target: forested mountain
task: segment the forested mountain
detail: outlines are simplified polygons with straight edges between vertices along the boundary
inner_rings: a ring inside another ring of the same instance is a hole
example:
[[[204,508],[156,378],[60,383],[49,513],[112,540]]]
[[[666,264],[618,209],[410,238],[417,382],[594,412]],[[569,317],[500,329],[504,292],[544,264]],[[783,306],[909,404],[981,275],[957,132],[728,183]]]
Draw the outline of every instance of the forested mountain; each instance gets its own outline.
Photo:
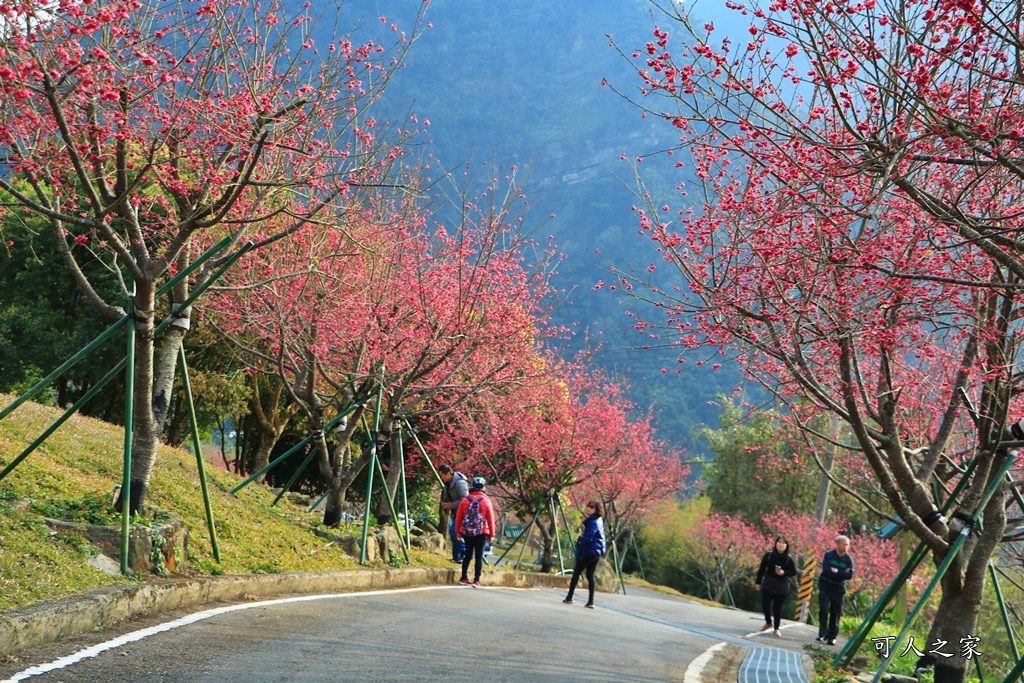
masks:
[[[676,349],[631,350],[646,343],[629,329],[628,307],[636,304],[609,291],[591,291],[596,282],[608,279],[608,264],[629,262],[642,268],[657,260],[657,253],[638,235],[631,168],[621,157],[634,158],[671,147],[674,137],[665,122],[641,117],[639,110],[602,85],[603,78],[625,91],[635,91],[640,82],[608,40],[607,33],[626,52],[645,46],[655,23],[647,0],[597,0],[586,3],[549,3],[538,0],[431,0],[428,18],[432,24],[412,50],[407,68],[394,80],[386,95],[396,104],[404,103],[430,123],[431,153],[450,169],[473,157],[475,165],[492,159],[522,169],[536,164],[525,189],[532,206],[530,219],[541,226],[542,238],[553,234],[564,255],[556,282],[567,294],[555,314],[556,321],[574,330],[574,338],[557,343],[568,356],[585,346],[602,345],[595,362],[630,385],[635,402],[642,407],[652,406],[660,435],[675,444],[690,446],[690,428],[699,423],[716,424],[718,411],[709,403],[717,393],[730,392],[740,379],[739,369],[695,367],[696,355],[680,365]],[[669,189],[680,179],[674,158],[653,154],[641,164],[647,183]],[[409,2],[390,0],[376,3],[381,16],[399,22],[410,11]]]

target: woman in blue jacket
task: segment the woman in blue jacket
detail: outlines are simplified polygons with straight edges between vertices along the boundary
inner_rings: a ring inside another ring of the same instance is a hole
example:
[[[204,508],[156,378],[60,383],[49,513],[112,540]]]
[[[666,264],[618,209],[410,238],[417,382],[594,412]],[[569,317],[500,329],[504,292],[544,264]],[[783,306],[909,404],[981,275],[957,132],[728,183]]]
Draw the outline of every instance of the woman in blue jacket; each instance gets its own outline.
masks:
[[[567,596],[562,602],[569,604],[573,603],[573,595],[581,574],[585,572],[588,583],[589,599],[585,607],[593,609],[596,584],[594,576],[596,567],[600,559],[605,553],[605,540],[603,520],[603,507],[600,501],[587,502],[586,508],[587,516],[581,527],[581,532],[576,544],[576,560]]]

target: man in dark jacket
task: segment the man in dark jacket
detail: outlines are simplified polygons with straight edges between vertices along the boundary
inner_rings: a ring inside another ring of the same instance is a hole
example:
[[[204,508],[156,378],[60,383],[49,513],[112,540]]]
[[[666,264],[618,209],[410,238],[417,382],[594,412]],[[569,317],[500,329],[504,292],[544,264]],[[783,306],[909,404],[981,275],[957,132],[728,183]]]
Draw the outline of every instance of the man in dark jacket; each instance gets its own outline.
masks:
[[[469,483],[466,477],[460,472],[455,472],[450,465],[441,465],[437,470],[444,485],[441,494],[441,511],[447,511],[449,532],[452,545],[452,562],[461,564],[465,553],[465,543],[456,535],[456,513],[463,498],[467,497],[469,490]]]
[[[816,640],[833,646],[837,637],[845,592],[846,582],[854,577],[854,562],[847,552],[849,545],[849,537],[841,535],[835,538],[835,548],[825,553],[822,562],[822,571],[819,577],[819,634]]]

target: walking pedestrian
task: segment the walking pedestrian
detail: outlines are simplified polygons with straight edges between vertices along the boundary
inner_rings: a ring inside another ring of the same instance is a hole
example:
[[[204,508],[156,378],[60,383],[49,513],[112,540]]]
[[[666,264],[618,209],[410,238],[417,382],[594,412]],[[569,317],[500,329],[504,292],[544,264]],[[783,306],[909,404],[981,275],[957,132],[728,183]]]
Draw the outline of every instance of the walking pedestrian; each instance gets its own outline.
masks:
[[[454,471],[451,466],[444,464],[438,467],[438,473],[444,485],[441,494],[441,511],[447,511],[449,537],[452,545],[452,562],[461,564],[465,553],[465,546],[456,533],[456,513],[461,502],[469,492],[469,480],[460,472]]]
[[[847,536],[840,535],[835,538],[835,547],[825,553],[822,562],[822,571],[818,579],[819,593],[819,634],[816,640],[833,646],[837,637],[845,593],[846,582],[854,577],[854,563],[847,551],[851,542]]]
[[[567,595],[563,602],[570,605],[574,602],[573,596],[581,574],[585,573],[588,583],[588,601],[584,607],[593,609],[596,585],[594,575],[598,562],[605,553],[606,549],[603,519],[603,506],[601,502],[595,500],[586,504],[586,517],[581,526],[581,531],[576,544],[576,560]]]
[[[762,558],[755,582],[755,589],[762,592],[762,606],[766,624],[759,631],[766,631],[774,626],[774,636],[781,636],[780,628],[782,607],[786,600],[791,586],[790,578],[797,573],[795,564],[789,553],[789,544],[785,537],[777,536],[772,548]]]
[[[468,494],[459,505],[456,517],[456,534],[465,544],[461,576],[459,581],[460,585],[470,585],[481,588],[480,580],[482,569],[484,549],[493,536],[497,526],[493,505],[485,492],[486,480],[481,477],[475,477],[470,484]],[[471,583],[468,579],[468,569],[470,562],[475,557],[474,579]]]

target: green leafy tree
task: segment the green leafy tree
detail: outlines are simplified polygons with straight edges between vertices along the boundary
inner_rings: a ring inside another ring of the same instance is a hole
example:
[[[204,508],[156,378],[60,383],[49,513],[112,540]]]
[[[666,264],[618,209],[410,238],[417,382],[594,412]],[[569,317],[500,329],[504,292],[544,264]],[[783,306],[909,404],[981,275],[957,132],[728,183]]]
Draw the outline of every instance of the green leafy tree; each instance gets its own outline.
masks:
[[[1,231],[4,237],[3,250],[0,254],[0,392],[19,393],[27,389],[85,346],[108,326],[79,291],[61,263],[59,255],[50,241],[40,236],[46,227],[38,216],[9,213],[4,217]],[[124,344],[112,341],[92,355],[88,363],[81,363],[56,381],[42,400],[64,407],[74,403],[102,377],[125,352]],[[113,382],[106,391],[83,408],[84,413],[109,419],[120,417],[123,403],[123,387]],[[87,249],[81,249],[83,269],[91,275],[103,291],[112,291],[117,285],[115,278]]]
[[[780,415],[774,410],[748,410],[731,398],[719,395],[721,428],[701,428],[700,435],[708,444],[714,459],[704,469],[706,492],[711,502],[711,511],[738,517],[750,523],[759,524],[765,515],[781,508],[803,512],[813,511],[820,475],[804,449],[799,449],[785,435],[786,430]]]

